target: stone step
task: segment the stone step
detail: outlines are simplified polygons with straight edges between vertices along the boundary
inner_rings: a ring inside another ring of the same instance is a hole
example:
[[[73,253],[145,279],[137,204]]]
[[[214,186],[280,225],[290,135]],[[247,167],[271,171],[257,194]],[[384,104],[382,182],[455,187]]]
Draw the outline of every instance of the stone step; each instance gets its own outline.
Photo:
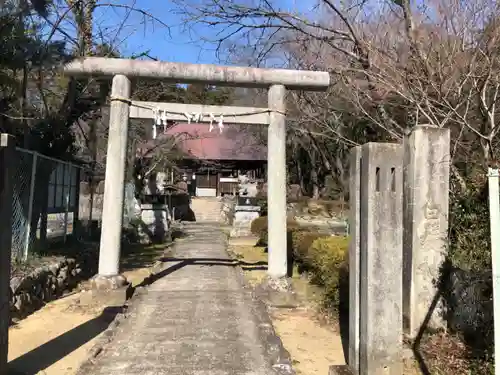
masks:
[[[193,211],[197,222],[222,222],[222,218],[221,214],[222,208],[222,202],[217,198],[203,197],[205,198],[193,198],[191,202],[191,208]]]

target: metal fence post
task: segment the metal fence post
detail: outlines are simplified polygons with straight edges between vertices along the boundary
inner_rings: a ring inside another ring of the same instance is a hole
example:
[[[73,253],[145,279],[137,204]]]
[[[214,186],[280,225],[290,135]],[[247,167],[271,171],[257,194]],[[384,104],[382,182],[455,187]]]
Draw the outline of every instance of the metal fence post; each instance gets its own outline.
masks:
[[[500,223],[500,203],[499,180],[499,169],[493,168],[488,168],[489,200],[490,222],[491,247],[492,267],[493,293],[494,331],[494,343],[495,351],[494,356],[495,366],[495,375],[500,375],[500,290],[500,277],[499,273],[500,257],[500,234],[498,230]]]
[[[43,246],[47,246],[48,219],[48,215],[49,195],[51,182],[51,178],[54,171],[50,170],[50,174],[48,177],[48,181],[46,193],[41,197],[43,205],[42,205],[40,213],[39,242]],[[43,154],[38,154],[39,158],[40,170],[46,171],[47,169],[46,167],[49,162],[47,158]],[[54,199],[54,194],[52,194],[52,199]],[[45,189],[45,186],[42,187]]]
[[[36,171],[38,156],[38,152],[32,152],[32,164],[30,184],[29,197],[27,218],[25,238],[23,253],[23,260],[26,261],[28,257],[31,239],[31,232],[32,228],[31,228],[33,212],[34,198],[35,194],[36,178]]]
[[[68,220],[69,206],[69,202],[71,187],[71,169],[72,165],[68,163],[63,169],[63,190],[64,192],[64,187],[66,187],[65,179],[67,170],[70,171],[69,182],[68,186],[67,187],[67,192],[65,196],[65,204],[64,225],[64,243],[66,243],[67,239]]]
[[[1,134],[0,137],[0,250],[0,350],[0,375],[6,375],[8,372],[8,337],[10,321],[10,297],[11,291],[10,286],[11,264],[12,228],[13,196],[12,192],[13,184],[13,165],[15,165],[15,159],[14,138],[7,134]]]
[[[95,197],[94,191],[96,187],[95,184],[95,161],[92,166],[92,170],[90,172],[90,180],[89,187],[90,191],[89,204],[89,215],[87,231],[88,238],[91,239],[93,235],[93,219],[94,199],[94,195]]]
[[[75,187],[73,209],[73,237],[79,239],[80,234],[81,236],[80,229],[80,219],[79,215],[80,201],[80,189],[81,167],[72,166],[75,170]],[[71,180],[70,183],[71,185]]]

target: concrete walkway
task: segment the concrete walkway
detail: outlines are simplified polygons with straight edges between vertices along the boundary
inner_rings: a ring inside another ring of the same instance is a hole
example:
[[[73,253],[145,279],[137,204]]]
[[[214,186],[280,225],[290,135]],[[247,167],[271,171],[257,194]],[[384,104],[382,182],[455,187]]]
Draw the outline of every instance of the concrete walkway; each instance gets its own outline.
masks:
[[[186,224],[185,231],[189,235],[174,244],[172,258],[166,259],[165,266],[160,278],[135,298],[125,320],[119,324],[111,341],[95,359],[80,369],[80,374],[107,375],[149,375],[156,374],[187,375],[259,375],[292,373],[288,357],[275,335],[264,307],[252,297],[251,292],[243,287],[241,274],[226,252],[227,238],[216,224]]]

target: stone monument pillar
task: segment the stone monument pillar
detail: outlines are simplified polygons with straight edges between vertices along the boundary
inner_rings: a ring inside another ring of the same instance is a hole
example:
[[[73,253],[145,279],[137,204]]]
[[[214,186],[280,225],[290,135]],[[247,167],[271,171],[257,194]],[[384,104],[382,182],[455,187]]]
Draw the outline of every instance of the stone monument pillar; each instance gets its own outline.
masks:
[[[415,337],[425,323],[431,329],[447,328],[442,309],[442,301],[435,301],[438,291],[441,267],[447,254],[450,158],[450,130],[427,126],[417,126],[404,141],[404,266],[404,305],[404,316],[405,328],[410,337]]]

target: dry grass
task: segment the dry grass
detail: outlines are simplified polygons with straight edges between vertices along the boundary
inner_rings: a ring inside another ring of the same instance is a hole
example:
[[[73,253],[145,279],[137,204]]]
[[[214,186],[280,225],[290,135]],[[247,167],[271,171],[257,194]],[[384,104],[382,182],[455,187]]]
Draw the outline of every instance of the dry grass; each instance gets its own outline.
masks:
[[[270,308],[271,316],[275,330],[280,337],[285,347],[291,354],[295,371],[299,375],[320,375],[327,374],[330,365],[340,365],[345,364],[344,352],[338,326],[326,323],[325,317],[319,312],[319,308],[323,293],[321,288],[313,285],[295,269],[292,278],[293,287],[300,304],[300,308]],[[267,254],[264,247],[255,246],[257,239],[251,239],[230,240],[230,252],[238,259],[246,264],[267,262]],[[254,286],[264,281],[267,276],[267,270],[254,270],[244,268],[245,278],[250,285]]]
[[[246,263],[267,263],[267,254],[264,247],[254,246],[257,240],[253,238],[248,239],[243,239],[235,241],[230,241],[229,252],[237,259],[245,262]],[[264,281],[267,275],[267,269],[254,269],[248,268],[245,272],[245,278],[250,285],[255,286]]]
[[[82,303],[86,292],[79,292],[46,304],[43,308],[9,328],[9,359],[13,373],[56,375],[74,375],[83,361],[87,359],[90,350],[110,323],[110,317],[103,313],[108,306],[106,302],[100,300],[93,303]],[[122,263],[124,270],[124,274],[135,287],[151,275],[151,266],[164,255],[165,245],[138,246],[124,246]]]
[[[416,349],[413,361],[409,361],[407,365],[415,370],[414,374],[449,375],[447,374],[460,375],[493,375],[493,365],[487,361],[471,358],[470,351],[459,337],[444,332],[436,334],[424,336],[420,344]]]
[[[240,239],[230,241],[229,251],[238,259],[243,261],[246,263],[260,263],[265,262],[267,263],[268,255],[264,246],[255,246],[258,240],[255,238],[249,238],[247,239]],[[319,302],[322,295],[322,289],[309,283],[308,279],[300,275],[296,267],[294,269],[292,278],[292,283],[297,295],[310,302]],[[264,281],[267,276],[267,270],[263,269],[252,269],[252,267],[244,267],[245,277],[248,283],[253,286],[257,285],[263,281]]]
[[[271,313],[274,325],[284,344],[291,354],[294,361],[294,366],[298,374],[328,374],[327,364],[342,364],[344,360],[340,337],[340,329],[337,315],[331,315],[331,311],[319,310],[324,293],[323,289],[309,283],[309,280],[294,270],[292,281],[294,289],[301,302],[301,309],[272,309]],[[492,365],[485,361],[471,360],[469,350],[457,336],[441,333],[433,335],[428,335],[423,338],[417,352],[419,360],[414,357],[406,361],[404,375],[412,375],[430,374],[435,375],[493,375]],[[248,263],[267,262],[267,254],[264,247],[255,246],[256,239],[250,238],[230,242],[230,250],[238,259]],[[251,286],[259,285],[266,277],[266,270],[246,270],[245,277]]]

